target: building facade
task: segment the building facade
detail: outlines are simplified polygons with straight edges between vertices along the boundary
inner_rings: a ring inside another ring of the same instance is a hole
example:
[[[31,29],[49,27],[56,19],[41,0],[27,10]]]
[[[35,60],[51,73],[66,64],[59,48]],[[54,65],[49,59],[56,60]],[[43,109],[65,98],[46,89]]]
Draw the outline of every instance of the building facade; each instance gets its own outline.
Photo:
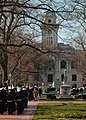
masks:
[[[52,13],[48,11],[46,12],[44,12],[43,17],[43,22],[46,23],[41,25],[42,35],[42,43],[44,47],[44,50],[46,45],[46,48],[50,48],[51,49],[56,48],[58,50],[57,48],[59,48],[59,50],[62,50],[57,54],[51,54],[51,58],[53,59],[54,63],[53,67],[51,66],[48,67],[46,71],[42,69],[43,70],[39,70],[39,75],[40,73],[41,79],[42,80],[40,84],[45,90],[48,86],[55,87],[58,91],[60,87],[60,84],[61,86],[64,80],[64,72],[66,69],[66,76],[67,76],[66,80],[66,84],[71,85],[72,89],[74,86],[74,88],[76,87],[78,88],[86,85],[86,83],[83,79],[83,78],[77,71],[75,67],[75,63],[76,63],[72,57],[72,53],[76,52],[75,51],[75,49],[67,44],[61,43],[58,42],[58,34],[59,26],[56,22],[56,17],[55,13]],[[34,82],[34,78],[32,73],[29,77],[29,79],[33,84]]]

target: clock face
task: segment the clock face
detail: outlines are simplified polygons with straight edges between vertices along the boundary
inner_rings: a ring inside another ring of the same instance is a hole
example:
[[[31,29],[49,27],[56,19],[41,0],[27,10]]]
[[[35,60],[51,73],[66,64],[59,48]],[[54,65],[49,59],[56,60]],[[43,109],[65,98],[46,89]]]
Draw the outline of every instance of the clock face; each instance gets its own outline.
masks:
[[[48,34],[51,34],[53,32],[50,30],[49,29]]]
[[[48,23],[51,23],[51,19],[50,20],[49,18]]]

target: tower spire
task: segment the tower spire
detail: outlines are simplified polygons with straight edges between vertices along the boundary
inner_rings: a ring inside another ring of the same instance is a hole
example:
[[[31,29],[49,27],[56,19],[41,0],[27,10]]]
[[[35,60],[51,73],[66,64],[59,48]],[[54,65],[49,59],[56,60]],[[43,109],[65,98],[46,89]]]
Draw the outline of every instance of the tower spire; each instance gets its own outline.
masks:
[[[54,47],[58,45],[58,32],[59,26],[56,22],[56,14],[55,13],[50,11],[47,11],[43,13],[43,22],[46,24],[42,24],[42,40],[43,44],[50,47],[50,46],[54,46]]]

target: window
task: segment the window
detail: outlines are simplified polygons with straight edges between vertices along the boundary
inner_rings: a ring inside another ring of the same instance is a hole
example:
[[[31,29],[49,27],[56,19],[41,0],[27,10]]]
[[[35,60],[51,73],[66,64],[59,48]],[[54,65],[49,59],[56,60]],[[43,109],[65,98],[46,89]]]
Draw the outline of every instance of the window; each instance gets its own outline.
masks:
[[[66,63],[63,59],[61,62],[61,68],[66,68]]]
[[[77,81],[77,76],[78,75],[74,74],[72,76],[72,81]]]
[[[53,44],[53,37],[51,37],[51,44]]]
[[[53,41],[51,39],[51,44],[53,44]]]
[[[61,74],[61,80],[63,83],[64,79],[64,74]]]
[[[53,82],[53,75],[52,74],[48,74],[48,82]]]
[[[53,37],[47,37],[47,43],[48,45],[53,44]]]

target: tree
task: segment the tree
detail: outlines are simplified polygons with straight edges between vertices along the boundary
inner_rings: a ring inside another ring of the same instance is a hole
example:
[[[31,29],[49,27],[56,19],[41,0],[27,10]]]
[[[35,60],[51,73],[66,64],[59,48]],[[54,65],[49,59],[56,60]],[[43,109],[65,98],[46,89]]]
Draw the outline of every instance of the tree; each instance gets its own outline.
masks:
[[[40,52],[45,53],[34,41],[33,41],[35,37],[35,39],[39,39],[40,31],[40,23],[49,25],[49,27],[52,27],[52,24],[48,24],[43,22],[40,18],[41,18],[41,13],[42,13],[47,10],[48,11],[55,12],[58,18],[58,24],[65,27],[65,26],[69,24],[65,24],[65,22],[68,23],[68,18],[64,16],[66,15],[64,14],[68,14],[70,17],[73,12],[75,16],[76,12],[78,13],[79,10],[77,6],[81,4],[76,3],[77,0],[76,0],[73,2],[73,6],[70,1],[70,4],[65,1],[61,2],[56,2],[52,0],[52,1],[39,0],[34,3],[32,1],[22,0],[1,0],[0,3],[0,34],[1,32],[0,39],[0,45],[1,49],[0,53],[1,53],[0,57],[1,61],[1,65],[4,71],[4,81],[7,81],[8,79],[8,48],[9,46],[13,46],[19,48],[17,47],[29,46],[29,47],[34,49]],[[14,38],[20,41],[19,43],[16,42],[15,44],[13,43],[12,42]],[[46,52],[49,52],[54,50],[47,49]],[[26,37],[24,35],[26,34],[30,34]],[[85,2],[86,1],[82,2],[85,3]],[[22,31],[24,32],[19,32]],[[27,37],[29,36],[29,38]],[[85,12],[85,9],[84,10]],[[22,33],[24,34],[21,34]]]
[[[76,54],[73,56],[77,63],[76,68],[78,72],[82,75],[84,80],[86,80],[86,61],[85,63],[86,59],[86,44],[85,37],[86,39],[85,35],[86,36],[84,33],[79,33],[78,35],[74,40],[76,47],[77,47]]]
[[[74,0],[72,5],[76,4],[75,11],[72,15],[74,19],[75,22],[73,22],[77,25],[72,24],[75,26],[71,28],[73,29],[71,30],[75,33],[70,36],[71,42],[73,41],[75,47],[77,51],[74,57],[75,61],[76,59],[77,64],[76,68],[78,72],[82,75],[85,80],[86,80],[86,63],[85,65],[86,61],[85,63],[86,59],[86,40],[85,42],[86,34],[86,1],[84,0]]]
[[[1,1],[1,16],[0,25],[1,23],[0,30],[1,34],[0,38],[1,44],[1,55],[0,57],[1,61],[1,65],[4,71],[4,81],[7,81],[8,79],[8,68],[7,70],[8,64],[8,53],[7,55],[8,50],[8,46],[10,43],[11,45],[14,38],[15,37],[17,41],[19,38],[19,36],[21,36],[18,31],[22,30],[24,25],[26,26],[30,26],[30,25],[32,21],[26,22],[28,21],[24,19],[26,19],[24,15],[23,16],[23,12],[22,14],[18,14],[20,13],[19,11],[20,3],[21,5],[21,6],[25,4],[23,3],[21,4],[21,0],[19,5],[19,2],[16,1],[14,4],[14,2],[9,0],[10,1]],[[21,44],[25,42],[20,40],[19,44],[18,42],[15,43],[17,43],[17,47],[21,47]],[[22,37],[24,35],[23,33]],[[18,9],[17,7],[18,4]],[[23,8],[25,7],[24,5]]]

